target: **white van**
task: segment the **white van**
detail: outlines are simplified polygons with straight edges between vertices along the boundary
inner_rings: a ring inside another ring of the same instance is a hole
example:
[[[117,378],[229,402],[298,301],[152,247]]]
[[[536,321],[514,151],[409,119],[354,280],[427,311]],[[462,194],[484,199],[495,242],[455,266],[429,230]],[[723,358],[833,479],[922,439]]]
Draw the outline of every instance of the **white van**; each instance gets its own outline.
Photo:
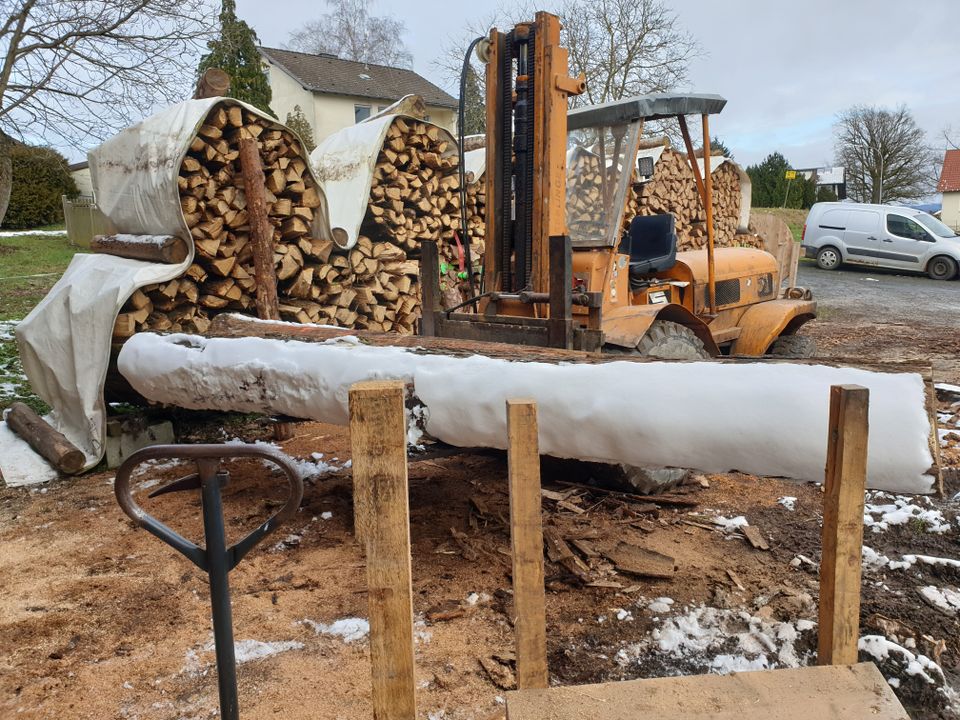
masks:
[[[960,238],[948,227],[927,213],[910,208],[885,205],[825,202],[813,205],[806,220],[801,241],[806,258],[815,258],[820,269],[829,270],[837,269],[844,262],[889,268],[926,272],[932,279],[949,280],[957,277],[960,266]]]

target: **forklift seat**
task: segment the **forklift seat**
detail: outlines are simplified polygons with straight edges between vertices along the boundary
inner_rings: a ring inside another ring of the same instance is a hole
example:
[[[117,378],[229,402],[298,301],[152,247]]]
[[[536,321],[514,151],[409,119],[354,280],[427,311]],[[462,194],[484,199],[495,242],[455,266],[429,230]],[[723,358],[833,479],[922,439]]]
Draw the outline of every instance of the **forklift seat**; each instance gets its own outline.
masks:
[[[642,280],[645,275],[668,270],[676,264],[677,240],[675,229],[675,219],[672,213],[651,216],[637,216],[631,221],[626,242],[627,248],[621,241],[621,251],[629,255],[629,274],[632,281]]]

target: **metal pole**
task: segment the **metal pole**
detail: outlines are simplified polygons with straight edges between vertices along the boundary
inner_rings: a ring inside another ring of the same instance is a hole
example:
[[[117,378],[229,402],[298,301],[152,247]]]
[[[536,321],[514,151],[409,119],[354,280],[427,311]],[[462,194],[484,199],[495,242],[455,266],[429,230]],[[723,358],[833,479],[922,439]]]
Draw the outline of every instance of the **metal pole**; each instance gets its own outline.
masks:
[[[200,468],[207,568],[210,587],[220,706],[222,720],[239,720],[235,655],[232,625],[232,615],[228,577],[229,567],[220,488],[224,478],[219,472],[219,460],[203,459],[198,461]]]
[[[712,189],[712,184],[710,162],[710,154],[711,150],[708,118],[708,114],[703,114],[702,118],[704,165],[704,194],[707,230],[708,289],[709,297],[709,308],[711,316],[716,314],[715,272],[714,249],[714,235]]]

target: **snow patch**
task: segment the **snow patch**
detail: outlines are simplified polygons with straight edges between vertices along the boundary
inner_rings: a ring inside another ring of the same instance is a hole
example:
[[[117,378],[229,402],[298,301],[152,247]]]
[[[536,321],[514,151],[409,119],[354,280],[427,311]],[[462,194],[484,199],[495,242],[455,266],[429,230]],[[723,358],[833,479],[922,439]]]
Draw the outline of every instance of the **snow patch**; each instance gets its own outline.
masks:
[[[252,445],[270,450],[279,455],[291,465],[297,472],[302,480],[338,471],[341,467],[334,464],[325,462],[321,459],[324,455],[317,453],[311,454],[311,460],[305,460],[288,455],[276,444],[258,440],[250,443],[238,438],[233,438],[223,443],[227,445]],[[275,464],[266,460],[262,460],[265,466],[274,469],[278,468]]]
[[[733,532],[750,524],[744,516],[738,516],[731,518],[727,518],[724,516],[719,516],[712,519],[714,523],[722,528],[727,533]]]
[[[652,654],[661,653],[672,659],[701,664],[704,671],[718,674],[781,667],[798,667],[806,663],[808,656],[799,654],[795,646],[802,633],[812,630],[815,625],[812,621],[781,622],[754,616],[744,609],[721,609],[702,605],[684,608],[683,612],[663,619],[661,625],[653,630],[649,639],[624,647],[617,654],[615,661],[623,667],[642,662]],[[647,605],[648,609],[660,613],[660,598]],[[662,603],[669,607],[671,603]]]
[[[778,498],[777,502],[784,507],[789,511],[795,511],[798,498],[791,496],[786,496]]]
[[[34,236],[62,236],[67,234],[67,230],[28,230],[6,231],[0,231],[0,237],[11,237]]]
[[[317,635],[327,635],[341,638],[344,642],[349,643],[364,639],[369,633],[369,621],[362,618],[342,618],[330,624],[318,623],[309,619],[302,620],[301,624],[311,627]]]
[[[922,523],[927,532],[942,534],[951,530],[951,526],[940,510],[935,508],[932,499],[925,497],[913,497],[893,495],[883,492],[868,492],[864,510],[864,525],[876,533],[888,530],[891,526],[904,525],[912,521]]]
[[[942,670],[939,665],[926,656],[915,654],[906,648],[879,635],[868,635],[860,638],[858,642],[859,651],[867,653],[879,662],[894,659],[904,666],[904,674],[911,676],[918,676],[931,684],[942,684],[945,678]],[[930,675],[935,675],[938,679],[936,680]]]
[[[298,650],[304,647],[303,643],[296,641],[287,641],[265,642],[250,639],[235,642],[235,652],[237,664],[241,664],[260,659],[291,650]]]
[[[932,605],[952,615],[956,615],[960,609],[960,592],[949,588],[938,588],[935,586],[927,586],[919,589],[919,593]]]

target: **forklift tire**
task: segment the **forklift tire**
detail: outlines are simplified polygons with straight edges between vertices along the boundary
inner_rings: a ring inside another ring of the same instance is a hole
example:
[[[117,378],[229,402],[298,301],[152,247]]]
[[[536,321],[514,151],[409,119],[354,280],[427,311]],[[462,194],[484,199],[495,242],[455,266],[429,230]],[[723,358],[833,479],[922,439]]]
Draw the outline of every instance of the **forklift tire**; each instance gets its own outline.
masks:
[[[815,339],[804,335],[785,335],[779,337],[770,347],[767,352],[768,355],[780,357],[803,359],[816,357],[817,347]]]
[[[637,352],[643,356],[671,360],[698,360],[711,358],[702,341],[689,327],[673,322],[659,319],[654,321],[650,328],[637,345]]]

